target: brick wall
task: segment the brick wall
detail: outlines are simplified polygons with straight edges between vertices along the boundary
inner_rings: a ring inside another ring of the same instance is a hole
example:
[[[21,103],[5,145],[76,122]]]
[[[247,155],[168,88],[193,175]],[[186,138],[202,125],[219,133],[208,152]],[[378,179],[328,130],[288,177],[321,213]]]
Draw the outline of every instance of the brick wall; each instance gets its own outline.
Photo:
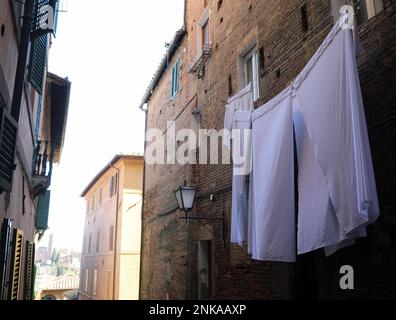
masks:
[[[395,165],[395,112],[393,107],[395,100],[395,73],[393,67],[395,56],[395,5],[392,1],[384,0],[385,10],[360,27],[361,40],[367,51],[359,60],[359,65],[381,204],[384,218],[369,230],[369,238],[358,241],[357,245],[325,259],[319,251],[306,257],[302,256],[297,264],[287,264],[251,261],[246,248],[230,245],[231,181],[231,165],[166,165],[146,166],[145,187],[141,292],[142,298],[177,299],[198,298],[198,240],[213,240],[213,297],[228,299],[282,299],[312,296],[308,287],[312,284],[315,297],[324,298],[385,296],[396,297],[395,276],[394,240],[391,236],[394,226],[392,215],[395,202],[393,198]],[[305,1],[301,0],[282,1],[278,0],[222,1],[222,6],[218,6],[219,1],[210,0],[210,38],[213,49],[212,55],[206,64],[203,79],[187,72],[196,55],[198,23],[203,12],[203,1],[188,0],[186,9],[187,35],[170,65],[180,56],[182,62],[181,91],[173,103],[169,101],[170,83],[170,67],[161,79],[148,104],[148,128],[158,127],[165,131],[167,121],[176,119],[176,128],[188,128],[194,124],[192,110],[196,107],[202,108],[202,119],[199,125],[205,129],[222,129],[224,116],[224,102],[228,99],[230,88],[234,94],[241,88],[239,77],[239,57],[253,41],[263,54],[260,69],[260,86],[261,96],[256,106],[260,106],[281,91],[301,70],[311,57],[333,25],[332,5],[330,0]],[[180,220],[172,190],[179,186],[184,180],[198,187],[198,197],[193,215],[204,217],[225,217],[224,224],[220,221],[194,221],[187,223]],[[345,293],[339,289],[339,269],[344,264],[354,265],[356,273],[356,291]],[[300,6],[306,3],[309,29],[304,32],[301,22]],[[308,281],[305,276],[312,267],[315,271],[315,278]]]

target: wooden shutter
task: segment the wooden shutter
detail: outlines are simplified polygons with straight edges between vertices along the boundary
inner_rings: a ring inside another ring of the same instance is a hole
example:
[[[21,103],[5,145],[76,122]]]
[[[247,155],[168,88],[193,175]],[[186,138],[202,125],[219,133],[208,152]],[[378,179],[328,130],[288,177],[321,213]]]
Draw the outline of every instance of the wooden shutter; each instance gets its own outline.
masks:
[[[15,229],[14,232],[13,242],[11,266],[10,287],[9,300],[18,300],[20,287],[20,280],[22,269],[22,264],[23,242],[23,233],[20,229]]]
[[[26,252],[25,265],[24,294],[25,300],[33,300],[34,298],[34,292],[33,288],[34,284],[34,270],[35,250],[35,246],[33,242],[27,241],[26,242]]]
[[[16,146],[17,134],[18,123],[7,113],[6,109],[0,107],[0,191],[12,192],[12,184],[13,172],[16,167],[14,163]]]
[[[109,198],[113,197],[112,196],[113,186],[113,177],[110,177],[109,180]]]
[[[4,219],[1,230],[0,251],[0,300],[8,300],[9,286],[10,269],[11,255],[11,251],[13,235],[12,221],[9,219]]]
[[[34,0],[33,14],[32,21],[32,39],[35,39],[43,35],[50,33],[55,33],[57,22],[58,15],[57,12],[59,9],[59,0]],[[49,15],[53,15],[50,17]]]
[[[119,182],[118,172],[114,177],[114,194],[115,196],[118,192]]]
[[[36,229],[38,230],[42,230],[44,231],[48,229],[48,225],[49,211],[50,203],[51,191],[47,190],[44,195],[40,195],[38,199],[36,215]]]
[[[30,56],[29,70],[28,75],[28,80],[38,93],[41,94],[43,93],[43,89],[44,77],[46,69],[47,55],[48,37],[47,33],[32,40]]]
[[[180,67],[180,60],[178,60],[176,64],[176,77],[175,84],[176,82],[175,92],[176,94],[179,90],[179,77],[180,71],[179,73]]]

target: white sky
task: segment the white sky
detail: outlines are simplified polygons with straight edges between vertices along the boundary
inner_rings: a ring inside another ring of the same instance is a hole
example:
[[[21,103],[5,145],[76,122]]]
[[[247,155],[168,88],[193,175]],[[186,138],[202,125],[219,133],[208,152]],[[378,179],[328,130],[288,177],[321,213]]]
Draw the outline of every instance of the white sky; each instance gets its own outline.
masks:
[[[60,165],[55,168],[53,173],[49,228],[40,244],[46,246],[49,233],[54,233],[54,247],[65,248],[81,251],[85,209],[85,202],[79,195],[91,180],[110,160],[118,152],[143,152],[144,138],[144,114],[137,108],[145,91],[165,52],[165,42],[171,42],[175,32],[183,25],[183,12],[184,0],[146,0],[142,1],[130,0],[62,0],[68,12],[59,14],[58,30],[50,52],[49,71],[64,77],[68,77],[72,84],[65,144]]]

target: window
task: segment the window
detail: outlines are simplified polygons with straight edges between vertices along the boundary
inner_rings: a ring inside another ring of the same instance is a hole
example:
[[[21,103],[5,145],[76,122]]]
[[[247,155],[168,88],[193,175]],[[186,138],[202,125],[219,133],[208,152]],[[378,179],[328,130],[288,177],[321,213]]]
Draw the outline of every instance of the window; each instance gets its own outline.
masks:
[[[114,226],[110,226],[109,235],[109,250],[112,251],[114,250]]]
[[[208,19],[202,27],[202,47],[204,48],[210,44],[209,39],[209,21]]]
[[[85,281],[84,292],[88,293],[89,276],[89,269],[86,269],[85,272],[85,279],[84,279]]]
[[[111,198],[115,195],[117,194],[118,190],[118,174],[117,174],[113,176],[109,179],[109,197]]]
[[[99,193],[99,206],[101,206],[103,202],[103,195],[102,188],[100,188]]]
[[[172,72],[171,95],[172,100],[177,94],[179,90],[179,86],[180,78],[179,80],[180,66],[180,59],[178,59],[174,65],[172,69]]]
[[[10,288],[8,300],[19,300],[19,292],[21,288],[21,277],[22,263],[23,241],[23,231],[18,229],[14,229],[14,231],[11,252],[11,262],[10,275],[11,273],[10,280],[10,285],[9,283]]]
[[[89,238],[88,249],[88,253],[91,253],[92,237],[92,234],[90,234]]]
[[[95,269],[93,273],[92,291],[92,295],[96,295],[97,293],[97,269]]]
[[[108,300],[111,300],[112,298],[112,271],[110,270],[108,270],[107,275],[107,294]]]
[[[0,173],[0,194],[2,191],[11,192],[12,190],[12,185],[13,175],[15,168],[15,161],[14,163],[17,135],[18,122],[8,113],[6,108],[2,103],[2,99],[0,95],[0,153],[2,156],[1,160]]]
[[[97,254],[99,252],[100,244],[100,231],[97,232],[96,246],[96,250]]]
[[[210,299],[212,296],[212,241],[198,241],[198,247],[199,279],[199,299]]]
[[[28,71],[28,80],[36,91],[42,95],[43,91],[44,78],[46,70],[47,57],[48,37],[46,33],[32,40],[30,52],[30,59]]]
[[[254,100],[255,101],[260,97],[259,86],[259,55],[255,47],[254,48],[247,53],[247,54],[242,57],[241,62],[241,69],[242,87],[244,87],[251,83],[253,88],[253,92]]]
[[[354,2],[355,11],[356,15],[356,20],[357,25],[359,25],[366,22],[381,11],[383,10],[383,4],[382,0],[362,0]]]

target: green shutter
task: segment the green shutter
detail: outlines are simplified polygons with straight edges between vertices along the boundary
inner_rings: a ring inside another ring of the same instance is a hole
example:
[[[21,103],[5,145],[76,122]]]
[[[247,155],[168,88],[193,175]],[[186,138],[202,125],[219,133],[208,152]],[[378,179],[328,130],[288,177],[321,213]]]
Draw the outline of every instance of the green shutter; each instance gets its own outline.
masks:
[[[179,82],[180,66],[180,60],[178,60],[176,64],[176,89],[175,87],[176,94],[179,90]]]
[[[55,33],[58,15],[57,13],[59,9],[59,0],[34,0],[34,5],[32,21],[32,39],[36,38],[49,33]],[[49,25],[50,21],[49,14],[52,14],[51,20],[52,18],[53,25]]]
[[[9,219],[4,219],[2,224],[0,236],[0,300],[7,300],[9,295],[9,287],[10,283],[9,279],[10,275],[11,263],[12,248],[13,232],[12,221]]]
[[[36,229],[38,230],[42,230],[44,231],[48,229],[49,208],[50,204],[50,192],[48,189],[45,194],[39,196],[38,201],[36,215]]]
[[[178,93],[179,89],[179,74],[180,64],[180,60],[177,60],[172,69],[172,74],[171,93],[171,97],[173,97]]]
[[[15,169],[14,158],[15,160],[15,153],[17,134],[17,129],[18,125],[16,121],[8,114],[4,108],[0,107],[0,191],[12,192],[12,184],[13,172]]]
[[[46,34],[32,40],[30,58],[28,77],[28,80],[38,93],[42,94],[43,92],[44,74],[45,76],[47,57],[47,49],[48,35]]]
[[[24,299],[27,300],[33,300],[34,298],[34,272],[35,246],[33,242],[27,241],[26,242],[25,264],[25,276],[24,280],[25,282],[24,295]]]

